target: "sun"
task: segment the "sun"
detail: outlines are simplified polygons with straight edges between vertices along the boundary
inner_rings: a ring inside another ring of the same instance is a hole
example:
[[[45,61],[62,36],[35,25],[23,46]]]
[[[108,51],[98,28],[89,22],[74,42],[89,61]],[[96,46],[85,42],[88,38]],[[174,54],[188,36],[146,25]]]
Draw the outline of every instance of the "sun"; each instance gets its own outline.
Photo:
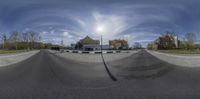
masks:
[[[104,32],[104,27],[102,26],[97,26],[96,29],[97,32],[100,33]]]

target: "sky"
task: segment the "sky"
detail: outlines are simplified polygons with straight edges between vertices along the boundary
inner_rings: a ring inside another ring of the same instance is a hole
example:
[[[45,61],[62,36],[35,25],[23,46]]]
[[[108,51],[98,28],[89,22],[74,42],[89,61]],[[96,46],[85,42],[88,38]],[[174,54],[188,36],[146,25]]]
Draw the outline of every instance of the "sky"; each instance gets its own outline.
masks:
[[[189,32],[196,32],[196,42],[200,42],[200,0],[0,0],[0,33],[4,33],[8,34],[13,31],[25,32],[30,31],[34,31],[40,33],[43,42],[47,43],[60,44],[61,40],[64,40],[64,45],[68,45],[74,43],[88,35],[89,36],[95,39],[100,39],[100,35],[103,35],[103,43],[107,45],[108,40],[117,39],[124,39],[128,40],[130,46],[135,42],[139,42],[144,46],[148,43],[153,41],[162,34],[167,31],[176,32],[180,39],[184,37],[184,33]],[[97,30],[98,26],[104,29],[100,34]]]

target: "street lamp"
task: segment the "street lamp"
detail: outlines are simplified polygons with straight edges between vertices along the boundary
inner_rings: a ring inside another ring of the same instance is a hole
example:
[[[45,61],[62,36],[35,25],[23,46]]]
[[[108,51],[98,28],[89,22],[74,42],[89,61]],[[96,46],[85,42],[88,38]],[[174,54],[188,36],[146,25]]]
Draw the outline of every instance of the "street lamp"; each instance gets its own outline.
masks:
[[[98,26],[96,29],[97,33],[101,35],[101,42],[100,40],[101,44],[101,55],[103,52],[102,51],[102,47],[103,37],[104,27],[102,26]]]
[[[105,32],[105,28],[102,26],[98,26],[96,29],[97,33],[101,35],[101,55],[103,63],[108,74],[113,81],[117,81],[117,79],[113,76],[109,70],[107,65],[104,59],[102,49],[103,33]]]

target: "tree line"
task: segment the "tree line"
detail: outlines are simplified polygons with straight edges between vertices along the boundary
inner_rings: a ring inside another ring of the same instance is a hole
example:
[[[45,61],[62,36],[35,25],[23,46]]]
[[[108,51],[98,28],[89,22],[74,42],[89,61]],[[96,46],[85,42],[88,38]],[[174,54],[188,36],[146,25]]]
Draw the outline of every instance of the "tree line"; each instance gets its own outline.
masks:
[[[179,48],[184,49],[200,49],[200,45],[199,44],[195,44],[196,37],[196,33],[185,33],[184,37],[182,41],[180,41]]]
[[[15,31],[13,32],[12,32],[8,34],[4,33],[0,33],[0,49],[11,50],[23,50],[28,49],[26,50],[39,49],[47,48],[53,45],[51,44],[46,44],[42,43],[42,39],[39,33],[32,31],[27,32],[23,33],[22,33]]]

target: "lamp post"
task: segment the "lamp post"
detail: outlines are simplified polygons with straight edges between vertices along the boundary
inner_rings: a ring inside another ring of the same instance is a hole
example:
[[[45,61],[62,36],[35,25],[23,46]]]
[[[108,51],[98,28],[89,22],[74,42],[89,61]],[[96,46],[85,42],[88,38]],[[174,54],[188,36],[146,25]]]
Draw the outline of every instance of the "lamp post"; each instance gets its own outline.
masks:
[[[117,81],[117,80],[111,73],[108,68],[103,56],[102,46],[103,44],[103,34],[104,28],[100,26],[96,28],[97,32],[101,35],[101,42],[100,40],[101,44],[101,57],[106,70],[108,74],[113,81]]]
[[[103,35],[101,35],[101,54],[103,54],[102,49],[102,47],[103,43],[102,45],[103,39]]]
[[[103,53],[102,50],[103,39],[103,35],[102,34],[104,30],[105,29],[101,26],[98,26],[96,29],[96,30],[101,36],[101,41],[100,39],[101,45],[100,44],[101,48],[101,55]]]

